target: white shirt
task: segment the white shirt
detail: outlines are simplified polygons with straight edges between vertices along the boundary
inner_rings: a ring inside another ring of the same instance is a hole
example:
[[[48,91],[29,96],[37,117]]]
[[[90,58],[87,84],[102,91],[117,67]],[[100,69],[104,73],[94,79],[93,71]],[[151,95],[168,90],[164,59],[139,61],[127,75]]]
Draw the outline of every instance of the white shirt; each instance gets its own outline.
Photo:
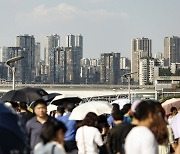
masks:
[[[143,126],[137,126],[132,129],[127,136],[125,143],[125,150],[126,154],[158,154],[158,145],[156,140],[153,134],[147,127]]]
[[[65,154],[65,151],[62,145],[57,142],[53,141],[46,143],[45,145],[41,142],[36,145],[34,149],[34,154],[51,154],[52,152],[53,145],[55,145],[54,150],[54,154]]]
[[[82,126],[84,127],[80,127],[77,131],[76,134],[76,138],[78,150],[78,154],[98,154],[98,149],[97,145],[100,146],[104,145],[103,144],[102,138],[100,133],[98,129],[94,127],[86,126]]]

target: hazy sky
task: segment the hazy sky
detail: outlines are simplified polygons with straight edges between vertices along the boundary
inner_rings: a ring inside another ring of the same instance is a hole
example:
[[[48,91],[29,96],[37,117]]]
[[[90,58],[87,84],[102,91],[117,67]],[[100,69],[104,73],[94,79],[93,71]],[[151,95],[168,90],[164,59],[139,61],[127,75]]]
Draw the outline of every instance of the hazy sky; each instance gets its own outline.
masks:
[[[131,39],[141,37],[147,37],[152,39],[152,45],[153,53],[163,51],[163,41],[164,37],[173,35],[180,36],[180,0],[0,0],[0,46],[15,46],[15,37],[19,35],[27,34],[34,35],[35,39],[43,44],[45,36],[48,35],[58,33],[61,37],[61,42],[62,46],[65,46],[65,36],[70,33],[75,34],[81,34],[84,39],[84,57],[94,58],[98,58],[102,52],[121,52],[122,56],[130,57],[130,51]]]

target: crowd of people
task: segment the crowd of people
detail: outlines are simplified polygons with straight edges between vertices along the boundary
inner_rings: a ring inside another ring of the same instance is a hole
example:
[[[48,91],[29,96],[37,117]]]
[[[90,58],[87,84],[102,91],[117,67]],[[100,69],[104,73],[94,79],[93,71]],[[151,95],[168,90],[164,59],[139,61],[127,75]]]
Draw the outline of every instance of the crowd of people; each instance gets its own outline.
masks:
[[[105,114],[98,116],[94,112],[89,112],[82,121],[69,120],[71,113],[75,107],[76,104],[70,103],[65,106],[62,105],[58,106],[56,111],[49,115],[47,113],[47,103],[41,99],[34,102],[32,107],[33,111],[29,111],[25,102],[13,103],[10,105],[5,103],[5,105],[14,110],[20,118],[22,125],[27,135],[29,143],[24,153],[37,154],[109,154],[169,154],[173,153],[180,154],[180,145],[178,145],[178,138],[175,138],[170,124],[178,113],[177,108],[173,107],[171,109],[172,114],[167,117],[164,110],[159,102],[151,100],[140,100],[136,101],[131,104],[125,104],[121,110],[120,109],[118,104],[113,104],[111,115]]]

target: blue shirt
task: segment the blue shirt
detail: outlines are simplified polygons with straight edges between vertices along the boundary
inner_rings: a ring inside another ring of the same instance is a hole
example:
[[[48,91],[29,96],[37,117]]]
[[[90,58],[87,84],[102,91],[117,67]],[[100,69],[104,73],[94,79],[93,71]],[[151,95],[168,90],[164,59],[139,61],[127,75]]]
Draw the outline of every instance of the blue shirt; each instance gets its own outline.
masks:
[[[107,119],[107,121],[110,127],[114,127],[115,125],[114,120],[111,114]]]
[[[65,135],[65,139],[63,140],[68,141],[75,141],[76,127],[76,121],[74,120],[69,120],[70,114],[70,113],[65,114],[67,115],[62,116],[58,116],[57,119],[58,120],[64,123],[67,129],[67,131]]]

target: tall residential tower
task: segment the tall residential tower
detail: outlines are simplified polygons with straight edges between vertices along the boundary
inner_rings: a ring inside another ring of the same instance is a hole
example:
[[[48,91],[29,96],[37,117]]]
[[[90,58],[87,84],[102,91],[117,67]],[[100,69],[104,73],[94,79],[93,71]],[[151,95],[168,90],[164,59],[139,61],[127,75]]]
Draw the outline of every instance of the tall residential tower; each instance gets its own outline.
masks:
[[[132,76],[131,76],[134,80],[134,82],[139,83],[139,63],[141,58],[151,58],[152,56],[152,41],[150,39],[146,38],[142,37],[144,38],[137,38],[132,40],[131,43],[131,70]]]

